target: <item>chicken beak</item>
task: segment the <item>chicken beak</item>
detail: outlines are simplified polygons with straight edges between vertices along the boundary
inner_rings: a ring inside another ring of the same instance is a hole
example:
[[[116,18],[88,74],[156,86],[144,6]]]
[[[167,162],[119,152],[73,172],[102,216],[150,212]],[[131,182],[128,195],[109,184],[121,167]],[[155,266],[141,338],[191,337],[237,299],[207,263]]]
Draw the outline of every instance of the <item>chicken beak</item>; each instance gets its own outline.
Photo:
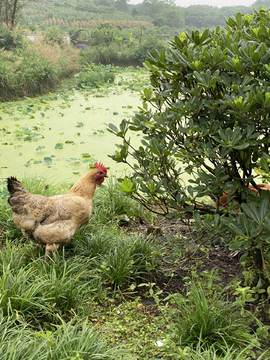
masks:
[[[108,175],[104,175],[105,178],[108,178]]]

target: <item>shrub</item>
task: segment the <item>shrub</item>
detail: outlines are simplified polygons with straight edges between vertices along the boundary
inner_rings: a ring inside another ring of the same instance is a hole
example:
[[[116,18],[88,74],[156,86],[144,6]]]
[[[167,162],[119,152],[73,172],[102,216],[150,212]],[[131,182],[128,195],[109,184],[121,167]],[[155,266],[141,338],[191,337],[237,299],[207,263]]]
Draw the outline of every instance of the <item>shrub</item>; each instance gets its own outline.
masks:
[[[197,200],[202,196],[213,194],[218,201],[224,191],[229,191],[228,203],[233,195],[239,204],[254,200],[254,196],[248,187],[249,183],[256,187],[254,170],[260,172],[270,158],[269,154],[270,67],[270,43],[268,33],[270,14],[261,8],[250,15],[237,14],[235,18],[228,18],[226,29],[205,30],[202,34],[197,30],[188,35],[183,33],[173,39],[168,51],[152,51],[145,64],[150,71],[152,88],[144,89],[143,104],[140,112],[130,121],[123,120],[119,129],[113,124],[109,125],[110,130],[124,140],[112,157],[116,161],[128,164],[134,173],[122,180],[122,189],[130,196],[138,200],[146,207],[162,215],[183,218],[192,211],[199,227],[201,220],[198,213],[214,213],[213,209],[208,208]],[[259,239],[262,243],[258,244],[251,230],[248,236],[254,239],[248,249],[250,254],[262,247],[264,252],[269,251],[269,237]],[[143,139],[139,147],[134,148],[130,131],[143,134]],[[212,222],[208,221],[208,230],[217,228],[220,222],[219,216],[215,215]],[[267,264],[262,260],[262,251],[256,264],[259,275]],[[188,187],[182,180],[183,174],[188,174],[190,178]],[[260,191],[258,203],[266,196],[264,191]],[[232,232],[226,224],[218,230]],[[240,228],[244,228],[244,223],[240,223]],[[252,228],[252,223],[246,223]]]
[[[0,31],[0,49],[2,48],[5,50],[9,51],[22,47],[23,42],[23,38],[22,34],[6,29],[1,28]]]
[[[157,52],[161,51],[165,47],[163,42],[158,39],[156,35],[148,35],[144,40],[135,47],[133,51],[133,55],[134,59],[138,61],[142,65],[146,60],[149,52],[152,52],[154,48]]]

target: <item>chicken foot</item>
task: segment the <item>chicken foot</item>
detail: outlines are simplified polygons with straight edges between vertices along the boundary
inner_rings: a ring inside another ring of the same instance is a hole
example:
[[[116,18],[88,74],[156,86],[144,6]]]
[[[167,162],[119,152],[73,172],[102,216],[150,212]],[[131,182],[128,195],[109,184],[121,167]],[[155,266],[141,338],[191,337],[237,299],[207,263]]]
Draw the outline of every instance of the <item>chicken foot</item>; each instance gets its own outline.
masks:
[[[52,257],[52,252],[54,251],[58,251],[62,249],[64,245],[64,244],[60,243],[62,244],[57,244],[53,243],[55,244],[47,244],[45,248],[45,261],[48,262]]]

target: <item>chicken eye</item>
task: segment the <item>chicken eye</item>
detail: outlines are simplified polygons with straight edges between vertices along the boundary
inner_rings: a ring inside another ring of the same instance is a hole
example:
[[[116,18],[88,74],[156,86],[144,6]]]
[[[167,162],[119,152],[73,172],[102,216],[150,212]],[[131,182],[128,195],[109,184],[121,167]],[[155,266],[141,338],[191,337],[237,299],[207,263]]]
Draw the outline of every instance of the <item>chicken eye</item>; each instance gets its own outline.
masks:
[[[98,173],[101,175],[104,173],[101,171]]]

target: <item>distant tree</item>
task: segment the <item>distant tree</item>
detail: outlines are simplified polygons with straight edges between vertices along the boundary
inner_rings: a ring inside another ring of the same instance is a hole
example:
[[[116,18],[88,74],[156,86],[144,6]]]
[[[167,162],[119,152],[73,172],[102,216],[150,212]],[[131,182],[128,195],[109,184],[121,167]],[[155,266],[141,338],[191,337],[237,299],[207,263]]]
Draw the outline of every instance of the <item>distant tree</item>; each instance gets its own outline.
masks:
[[[249,7],[243,6],[225,6],[219,9],[220,14],[223,19],[227,19],[230,17],[235,16],[238,12],[247,14],[251,14],[253,12],[254,6]]]
[[[252,6],[253,8],[257,8],[261,6],[264,8],[270,9],[270,0],[258,0],[254,2]]]
[[[184,15],[184,11],[181,7],[174,5],[174,1],[168,0],[143,0],[142,4],[138,5],[138,9],[140,10],[140,14],[142,14],[151,18],[154,25],[159,26],[169,25],[171,27],[181,28],[182,29],[185,23]]]
[[[94,0],[94,4],[97,6],[113,6],[114,2],[114,0]]]
[[[139,15],[140,14],[138,10],[135,8],[133,8],[131,14],[132,12],[132,16],[134,17]]]
[[[25,1],[19,0],[0,0],[0,23],[5,23],[7,28],[13,30],[15,25],[18,21],[18,20],[21,15],[21,11],[23,7],[27,4],[32,1],[32,2],[35,0],[29,0]]]
[[[169,9],[167,8],[174,5],[174,1],[170,0],[144,0],[140,6],[141,9],[144,14],[149,16],[152,18],[156,15],[161,13],[164,10]]]
[[[85,31],[89,32],[88,31],[87,29],[80,28],[76,28],[72,27],[74,28],[69,28],[68,32],[70,36],[70,40],[72,44],[76,44],[80,36],[81,32]]]
[[[159,50],[164,49],[164,43],[160,40],[158,39],[156,35],[149,35],[145,37],[143,41],[139,43],[139,47],[138,47],[135,55],[135,59],[139,61],[142,65],[145,61],[147,56],[153,49],[157,49],[157,51],[161,51]]]
[[[168,7],[163,9],[159,14],[155,16],[153,20],[153,24],[156,26],[162,26],[169,25],[170,27],[174,27],[183,29],[183,28],[185,24],[184,12],[183,12],[182,8],[175,6],[170,6]]]
[[[115,36],[115,28],[113,27],[108,23],[101,23],[92,33],[93,45],[99,45],[104,44],[108,46],[110,45],[113,40]]]
[[[188,26],[193,26],[197,28],[198,29],[203,28],[214,27],[220,25],[224,25],[225,27],[225,19],[218,8],[216,7],[211,6],[207,5],[193,5],[184,9],[185,19],[185,24]]]
[[[114,6],[118,11],[128,12],[128,6],[127,2],[130,0],[116,0]]]

